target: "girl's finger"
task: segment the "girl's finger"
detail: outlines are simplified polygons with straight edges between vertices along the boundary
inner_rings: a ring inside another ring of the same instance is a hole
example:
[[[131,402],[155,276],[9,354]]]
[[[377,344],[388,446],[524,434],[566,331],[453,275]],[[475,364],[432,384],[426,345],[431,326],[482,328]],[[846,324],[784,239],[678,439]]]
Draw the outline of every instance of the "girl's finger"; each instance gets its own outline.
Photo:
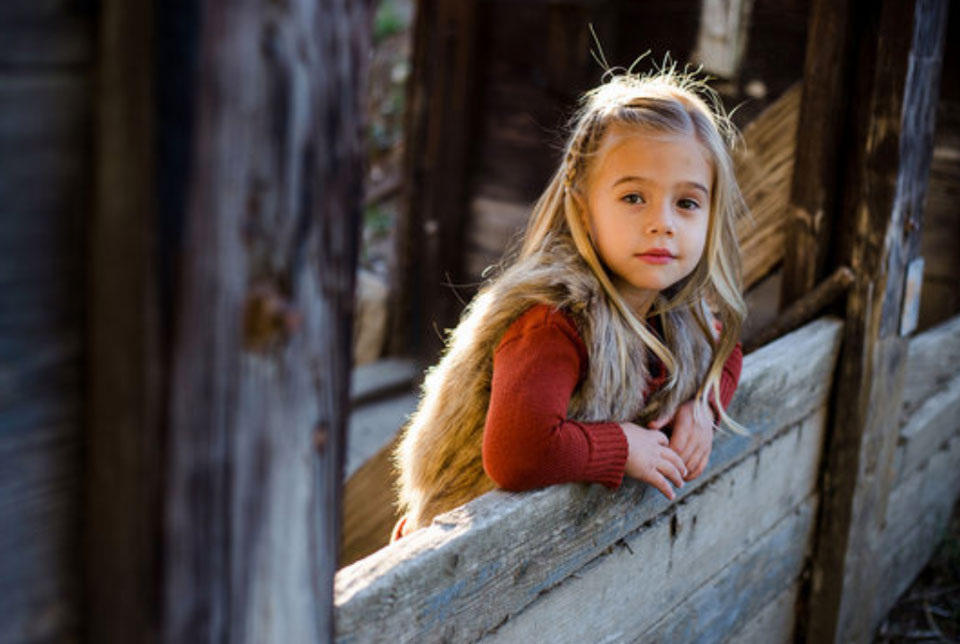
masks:
[[[686,474],[688,469],[685,462],[676,452],[669,448],[667,448],[661,452],[661,457],[672,463],[682,475]]]
[[[698,458],[696,465],[693,469],[697,477],[704,472],[707,466],[709,459],[709,451],[705,450]]]
[[[666,479],[660,474],[655,472],[651,479],[650,484],[660,491],[670,501],[674,500],[675,494]]]
[[[647,424],[649,428],[658,430],[665,426],[670,421],[669,417],[663,416],[665,417],[658,418]]]
[[[656,442],[660,445],[667,445],[669,442],[669,440],[663,432],[658,431],[654,430]]]
[[[675,464],[668,459],[664,459],[658,467],[659,472],[664,475],[677,487],[682,487],[684,483],[683,480],[682,468],[678,468]]]

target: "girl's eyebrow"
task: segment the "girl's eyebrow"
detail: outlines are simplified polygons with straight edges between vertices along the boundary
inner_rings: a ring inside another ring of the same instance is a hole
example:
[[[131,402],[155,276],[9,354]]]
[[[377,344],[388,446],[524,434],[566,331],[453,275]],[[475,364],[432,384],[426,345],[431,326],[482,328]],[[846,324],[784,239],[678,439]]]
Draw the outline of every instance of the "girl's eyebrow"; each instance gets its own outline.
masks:
[[[631,175],[627,175],[622,177],[613,183],[611,187],[613,188],[622,183],[633,181],[644,183],[649,183],[652,181],[643,177]],[[704,193],[704,195],[709,195],[709,190],[703,185],[698,182],[692,181],[684,181],[679,184],[696,189]]]

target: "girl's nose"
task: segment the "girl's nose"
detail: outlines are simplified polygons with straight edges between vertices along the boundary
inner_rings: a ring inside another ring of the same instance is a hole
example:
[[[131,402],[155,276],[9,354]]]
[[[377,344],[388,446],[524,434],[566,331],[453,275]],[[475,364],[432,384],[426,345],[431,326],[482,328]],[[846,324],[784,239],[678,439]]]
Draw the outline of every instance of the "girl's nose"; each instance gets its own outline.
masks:
[[[673,214],[670,210],[669,204],[661,204],[651,212],[650,217],[647,223],[647,233],[653,235],[661,235],[672,236],[676,233],[673,220]]]

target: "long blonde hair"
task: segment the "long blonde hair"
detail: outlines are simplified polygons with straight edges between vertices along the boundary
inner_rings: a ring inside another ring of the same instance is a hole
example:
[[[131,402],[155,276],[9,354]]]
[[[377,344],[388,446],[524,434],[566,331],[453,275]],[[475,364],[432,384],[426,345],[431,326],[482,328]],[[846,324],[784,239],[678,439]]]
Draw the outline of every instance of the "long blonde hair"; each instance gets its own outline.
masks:
[[[664,386],[667,391],[677,386],[678,362],[666,345],[633,313],[603,267],[583,222],[584,196],[591,161],[599,148],[605,132],[613,125],[635,127],[648,132],[693,135],[707,152],[713,166],[713,183],[710,193],[710,216],[703,255],[691,274],[658,294],[649,315],[660,315],[666,339],[676,332],[666,312],[688,306],[714,352],[704,381],[696,393],[704,402],[712,394],[720,401],[719,385],[724,364],[734,349],[747,311],[742,295],[741,257],[734,222],[749,212],[737,183],[729,150],[739,142],[739,136],[715,93],[694,73],[678,72],[675,65],[666,65],[652,73],[644,75],[608,72],[606,82],[584,94],[570,124],[564,159],[534,207],[516,259],[520,260],[540,252],[561,233],[567,233],[621,316],[665,366],[670,376]],[[739,435],[748,433],[718,405],[722,423]],[[722,326],[719,338],[714,338],[707,301],[713,307]],[[618,349],[622,366],[627,362],[625,343],[620,342]]]

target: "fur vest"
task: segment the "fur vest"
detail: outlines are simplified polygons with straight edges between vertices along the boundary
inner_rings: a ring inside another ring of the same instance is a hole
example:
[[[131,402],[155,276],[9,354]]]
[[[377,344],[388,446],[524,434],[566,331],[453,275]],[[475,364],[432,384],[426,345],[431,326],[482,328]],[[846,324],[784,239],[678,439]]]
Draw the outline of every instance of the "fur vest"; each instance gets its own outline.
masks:
[[[512,265],[477,294],[448,338],[445,352],[440,362],[426,373],[419,406],[405,427],[393,460],[399,473],[399,507],[407,516],[407,532],[427,525],[437,516],[497,487],[484,471],[481,452],[483,431],[489,402],[494,350],[510,324],[532,305],[543,303],[567,312],[575,320],[588,352],[587,373],[569,402],[568,417],[582,422],[627,421],[643,423],[673,411],[692,397],[705,377],[712,353],[708,342],[688,309],[669,311],[667,329],[677,329],[663,338],[680,365],[696,367],[680,369],[678,385],[670,390],[664,388],[644,398],[651,352],[616,310],[597,279],[568,238],[558,238],[547,244],[547,249]],[[626,363],[622,365],[617,345],[625,342]]]

